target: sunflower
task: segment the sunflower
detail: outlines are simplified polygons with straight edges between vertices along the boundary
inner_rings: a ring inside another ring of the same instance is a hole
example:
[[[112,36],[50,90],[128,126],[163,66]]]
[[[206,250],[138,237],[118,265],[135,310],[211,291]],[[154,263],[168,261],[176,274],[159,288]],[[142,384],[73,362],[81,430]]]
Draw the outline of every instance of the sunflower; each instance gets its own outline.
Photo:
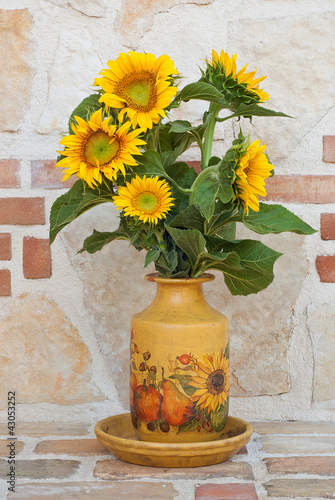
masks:
[[[153,124],[157,124],[165,114],[164,109],[169,106],[178,89],[172,85],[174,79],[172,75],[178,74],[173,62],[168,55],[163,55],[157,58],[152,54],[144,54],[131,51],[127,54],[122,52],[116,60],[108,62],[109,69],[104,69],[100,72],[101,78],[96,78],[94,84],[100,86],[106,93],[101,96],[100,101],[107,107],[122,108],[118,116],[121,122],[126,113],[135,128],[138,124],[145,131],[152,128]]]
[[[241,84],[245,86],[247,90],[253,92],[258,98],[259,102],[263,102],[269,99],[269,95],[261,89],[259,89],[259,83],[263,81],[266,77],[266,76],[255,79],[254,78],[256,71],[252,72],[246,73],[245,72],[247,65],[246,65],[241,69],[237,72],[236,64],[236,60],[237,56],[236,54],[231,57],[227,54],[222,49],[219,57],[215,50],[212,51],[212,65],[215,70],[218,66],[222,68],[227,78],[232,78],[236,80],[238,84]]]
[[[126,187],[119,187],[118,191],[118,195],[113,198],[114,203],[118,209],[123,209],[126,216],[137,217],[145,223],[148,222],[156,225],[160,219],[166,218],[167,213],[174,204],[169,185],[165,180],[158,180],[158,177],[145,177],[141,178],[136,175],[130,182],[126,182]]]
[[[67,169],[63,178],[63,182],[72,175],[75,174],[80,178],[86,181],[91,188],[97,184],[102,182],[102,173],[110,180],[114,180],[120,170],[125,177],[125,165],[134,166],[138,164],[133,158],[132,154],[142,154],[137,146],[147,144],[142,140],[136,137],[143,131],[139,130],[128,132],[131,125],[129,121],[125,123],[119,128],[115,125],[109,125],[110,117],[106,118],[102,121],[102,108],[93,113],[88,122],[77,116],[74,117],[77,123],[72,125],[72,129],[74,133],[63,138],[59,143],[65,146],[65,150],[59,152],[62,156],[66,157],[57,162],[56,166]]]
[[[229,391],[229,362],[226,356],[224,356],[222,349],[217,357],[208,355],[203,355],[204,363],[200,362],[196,363],[198,370],[196,371],[197,375],[192,377],[189,385],[196,388],[196,389],[192,397],[195,401],[197,406],[201,409],[207,408],[208,412],[213,411],[213,413],[220,409],[221,405],[225,405],[228,399]]]
[[[248,147],[245,153],[240,159],[237,166],[236,173],[237,178],[235,182],[237,189],[237,195],[242,201],[244,212],[248,215],[249,211],[249,207],[255,211],[259,211],[259,207],[258,196],[266,196],[265,183],[265,179],[269,177],[274,166],[268,161],[267,157],[264,153],[266,145],[260,146],[260,141],[258,140],[251,143]]]

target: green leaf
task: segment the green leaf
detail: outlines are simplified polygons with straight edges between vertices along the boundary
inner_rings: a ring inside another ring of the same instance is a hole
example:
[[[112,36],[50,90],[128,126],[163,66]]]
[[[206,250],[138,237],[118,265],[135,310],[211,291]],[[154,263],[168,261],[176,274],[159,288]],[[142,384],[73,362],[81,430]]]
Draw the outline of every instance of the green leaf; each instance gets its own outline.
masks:
[[[197,177],[197,175],[194,169],[189,167],[187,163],[183,162],[179,162],[171,165],[166,168],[166,172],[168,176],[174,180],[180,187],[185,188],[189,188]],[[174,199],[174,206],[169,214],[173,217],[178,214],[188,206],[189,202],[189,196],[180,192],[175,186],[171,185],[172,191],[172,196]]]
[[[177,95],[175,100],[184,101],[188,101],[194,99],[203,100],[213,102],[223,101],[223,96],[221,92],[212,85],[208,83],[204,82],[197,82],[186,85]]]
[[[184,424],[180,426],[179,427],[177,433],[178,434],[183,433],[181,432],[194,431],[199,426],[199,422],[194,418],[193,419],[188,421]]]
[[[57,199],[52,206],[50,216],[50,243],[52,243],[60,230],[86,211],[93,207],[106,202],[112,202],[112,198],[113,194],[106,185],[102,184],[95,189],[89,188],[86,183],[79,179],[69,190],[69,191]]]
[[[195,201],[199,207],[202,213],[206,218],[208,222],[213,215],[215,210],[216,200],[220,199],[222,203],[228,203],[232,199],[233,195],[233,190],[231,185],[223,185],[219,182],[211,179],[207,179],[200,183],[197,188],[195,195]]]
[[[177,374],[173,374],[168,377],[170,379],[178,380],[183,390],[188,396],[192,396],[194,393],[196,389],[195,387],[189,385],[190,381],[191,381],[192,377],[188,375],[183,375],[176,373]]]
[[[243,221],[244,225],[255,232],[261,234],[276,233],[276,234],[287,231],[305,235],[313,234],[317,231],[287,209],[280,205],[276,205],[260,203],[259,206],[259,212],[250,211],[248,216],[244,216]]]
[[[240,104],[234,113],[229,118],[240,116],[246,117],[257,116],[276,116],[294,118],[282,112],[279,112],[262,107],[255,103],[251,104]]]
[[[69,119],[69,130],[70,134],[73,134],[72,123],[77,124],[77,123],[74,117],[78,116],[86,121],[87,121],[94,112],[101,108],[101,104],[98,102],[101,96],[98,92],[85,98],[75,109],[72,113]]]
[[[161,253],[161,250],[152,249],[148,251],[145,258],[145,263],[144,267],[146,267],[151,263],[157,260],[159,257]]]
[[[158,152],[151,150],[147,150],[143,155],[139,155],[135,156],[136,160],[143,169],[143,173],[147,175],[162,176],[166,176],[166,174],[162,162],[161,158]],[[139,172],[140,170],[137,166],[136,170]]]
[[[185,228],[196,229],[202,233],[203,233],[204,229],[204,225],[205,219],[200,212],[197,206],[192,205],[187,207],[178,214],[172,221],[170,225],[172,227],[180,227]]]
[[[165,225],[166,229],[171,236],[175,243],[187,256],[191,264],[192,270],[194,271],[198,263],[199,257],[205,251],[205,247],[206,241],[203,235],[199,231],[194,229],[190,229],[184,230],[170,227]]]
[[[119,227],[116,231],[112,232],[100,232],[94,229],[92,234],[84,240],[83,247],[79,252],[80,253],[86,251],[91,254],[101,250],[104,246],[111,242],[115,240],[129,240],[129,236]]]

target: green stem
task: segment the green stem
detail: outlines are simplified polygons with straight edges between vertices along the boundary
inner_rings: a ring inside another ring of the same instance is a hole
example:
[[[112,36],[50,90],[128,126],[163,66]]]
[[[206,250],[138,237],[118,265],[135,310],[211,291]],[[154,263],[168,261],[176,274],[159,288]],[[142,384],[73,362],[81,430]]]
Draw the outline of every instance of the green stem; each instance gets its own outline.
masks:
[[[208,126],[206,130],[204,142],[204,146],[202,150],[201,169],[202,170],[206,169],[208,165],[210,158],[211,158],[213,141],[215,127],[219,111],[221,109],[219,105],[211,103],[208,111],[212,113]]]
[[[191,193],[191,189],[187,188],[183,188],[173,179],[166,174],[163,175],[182,193],[185,194],[189,194]]]
[[[209,167],[204,170],[198,175],[193,183],[193,184],[190,191],[189,202],[189,206],[193,205],[195,203],[196,193],[199,185],[210,176],[217,171],[217,166],[211,166],[213,167]]]

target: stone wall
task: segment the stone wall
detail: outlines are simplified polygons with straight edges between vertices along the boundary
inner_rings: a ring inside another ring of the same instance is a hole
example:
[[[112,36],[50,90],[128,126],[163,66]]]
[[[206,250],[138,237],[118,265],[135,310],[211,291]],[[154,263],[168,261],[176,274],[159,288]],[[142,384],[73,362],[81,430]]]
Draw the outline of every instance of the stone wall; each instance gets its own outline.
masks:
[[[272,96],[269,107],[287,112],[296,118],[254,118],[252,127],[247,121],[241,124],[253,137],[263,139],[277,175],[267,183],[268,200],[281,202],[320,232],[308,237],[286,234],[261,237],[262,241],[285,255],[276,262],[274,281],[267,290],[250,297],[230,297],[220,275],[205,287],[209,303],[230,317],[232,354],[232,414],[247,419],[335,420],[335,414],[335,115],[334,98],[335,6],[315,0],[256,0],[252,3],[241,0],[14,0],[0,0],[0,97],[0,340],[0,421],[6,421],[7,391],[17,391],[19,405],[18,418],[22,421],[50,420],[92,423],[109,415],[127,410],[129,334],[130,315],[144,308],[154,296],[154,285],[144,280],[144,256],[123,242],[116,242],[95,255],[77,254],[83,240],[93,228],[108,231],[116,227],[117,217],[112,206],[103,206],[86,213],[66,228],[50,249],[48,242],[48,216],[52,202],[71,185],[71,180],[61,184],[62,173],[54,168],[60,136],[66,132],[68,116],[84,96],[89,95],[93,80],[109,60],[130,49],[170,55],[183,76],[182,85],[199,78],[198,66],[211,52],[212,48],[238,54],[239,68],[247,63],[261,75],[268,75],[263,88]],[[216,136],[215,153],[224,154],[238,130],[237,122],[219,126]],[[184,104],[173,116],[198,122],[205,108],[203,103]],[[198,161],[200,152],[192,147],[185,160]]]

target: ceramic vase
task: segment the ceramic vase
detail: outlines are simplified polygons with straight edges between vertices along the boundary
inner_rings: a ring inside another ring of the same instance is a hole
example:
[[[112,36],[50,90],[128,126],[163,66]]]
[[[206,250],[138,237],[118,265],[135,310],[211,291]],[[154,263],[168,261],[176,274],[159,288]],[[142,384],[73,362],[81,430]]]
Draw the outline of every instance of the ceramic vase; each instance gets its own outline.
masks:
[[[207,303],[203,294],[203,285],[214,279],[213,275],[205,274],[198,278],[182,279],[169,279],[153,274],[145,276],[157,288],[154,300],[146,309],[131,318],[130,403],[132,423],[139,439],[145,441],[171,443],[214,441],[221,438],[228,416],[229,394],[229,323],[227,317],[215,310]]]

